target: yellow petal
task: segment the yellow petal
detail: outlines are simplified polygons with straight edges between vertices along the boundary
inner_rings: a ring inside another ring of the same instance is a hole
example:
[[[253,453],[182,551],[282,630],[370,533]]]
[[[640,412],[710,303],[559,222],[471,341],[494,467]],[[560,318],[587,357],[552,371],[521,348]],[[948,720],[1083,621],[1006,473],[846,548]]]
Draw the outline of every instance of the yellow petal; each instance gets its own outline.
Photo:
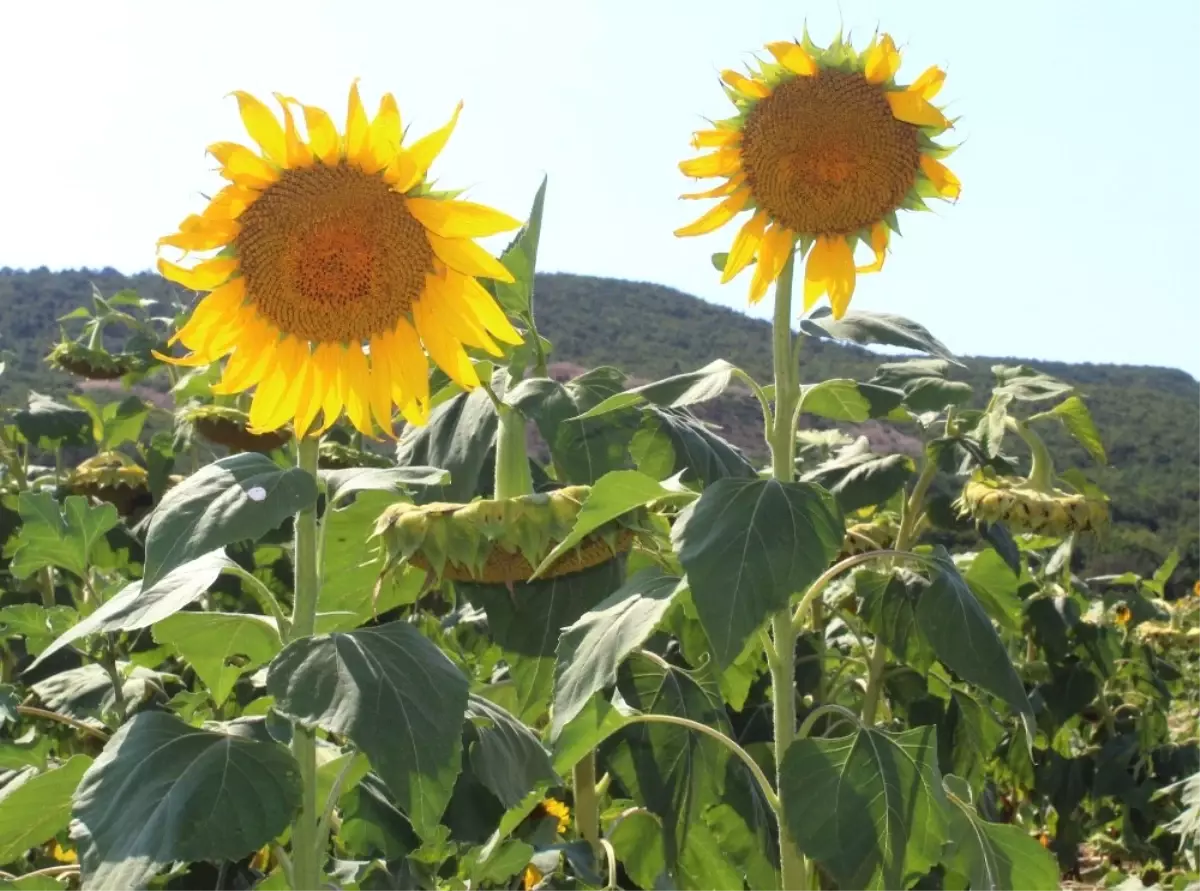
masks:
[[[721,79],[735,90],[745,96],[753,98],[765,98],[771,95],[771,88],[764,83],[745,76],[733,70],[724,70],[721,74]]]
[[[751,196],[750,188],[744,188],[726,199],[708,211],[693,223],[675,230],[674,234],[679,237],[684,237],[708,233],[725,224],[744,208]]]
[[[291,168],[299,168],[311,166],[314,160],[313,150],[300,138],[290,106],[299,103],[294,99],[275,92],[274,96],[281,106],[284,118],[284,137],[286,149],[286,167]]]
[[[738,130],[716,129],[695,132],[691,141],[693,149],[726,147],[740,145],[742,138],[742,132]]]
[[[215,194],[201,215],[206,218],[216,220],[233,220],[238,218],[244,210],[260,196],[260,192],[246,187],[230,184]]]
[[[741,170],[741,150],[734,148],[725,148],[709,154],[681,162],[678,168],[686,175],[699,178],[733,175]]]
[[[407,199],[406,205],[410,213],[428,230],[444,238],[470,238],[483,237],[520,228],[521,223],[512,217],[497,210],[471,202],[442,199],[415,197]]]
[[[868,82],[875,84],[885,83],[893,78],[901,63],[901,56],[889,34],[884,33],[880,42],[873,42],[865,55],[865,76]]]
[[[240,224],[230,220],[209,220],[199,215],[191,215],[181,223],[179,232],[159,239],[158,246],[170,246],[186,251],[204,251],[225,246],[234,239],[240,230]]]
[[[686,193],[680,196],[682,199],[705,199],[719,197],[725,197],[734,193],[745,181],[745,175],[740,173],[734,176],[725,182],[709,190],[691,193]]]
[[[401,193],[405,192],[417,184],[419,176],[415,162],[407,150],[399,149],[391,161],[383,171],[382,178],[397,191]]]
[[[294,337],[286,336],[280,343],[275,360],[256,389],[249,413],[249,426],[252,432],[263,433],[275,430],[287,423],[290,418],[285,411],[285,404],[290,384],[296,379],[298,369],[300,344]]]
[[[768,219],[764,212],[759,211],[741,228],[733,243],[722,274],[721,283],[727,283],[741,271],[754,257],[762,241]]]
[[[846,311],[855,287],[855,271],[852,250],[844,237],[838,236],[830,237],[820,236],[810,251],[806,265],[804,288],[804,311],[810,310],[823,295],[828,294],[834,317],[840,319]]]
[[[344,382],[344,394],[346,415],[357,430],[367,436],[374,436],[374,429],[371,418],[370,403],[370,372],[366,357],[360,344],[356,342],[349,343],[341,356],[341,366]]]
[[[233,146],[233,147],[223,154],[222,176],[240,186],[261,189],[278,180],[278,170],[267,161],[243,146]]]
[[[238,143],[224,141],[211,144],[206,148],[206,153],[212,155],[222,166],[226,164],[229,158],[237,150],[246,148]]]
[[[751,288],[749,298],[752,305],[761,300],[770,285],[777,280],[787,260],[791,256],[795,241],[792,231],[773,222],[764,235],[758,253],[758,260],[751,283]]]
[[[457,105],[451,119],[442,127],[430,133],[418,140],[407,150],[416,169],[414,181],[406,184],[397,184],[397,189],[402,192],[423,179],[433,162],[443,149],[455,127],[464,104],[460,101]]]
[[[936,159],[923,154],[920,157],[920,166],[922,171],[932,182],[941,197],[953,200],[959,199],[961,189],[961,183],[954,173]]]
[[[372,337],[370,344],[370,406],[377,425],[390,437],[394,436],[392,388],[393,380],[391,366],[390,337],[385,333]]]
[[[940,111],[932,105],[919,93],[907,90],[885,92],[885,96],[896,119],[919,126],[927,127],[948,128],[951,124]]]
[[[340,143],[336,128],[329,114],[318,107],[300,104],[304,114],[309,143],[315,157],[326,165],[336,165],[340,159]]]
[[[167,279],[192,290],[201,291],[210,291],[225,283],[239,267],[239,261],[235,258],[222,258],[218,257],[200,263],[191,269],[187,269],[159,258],[157,262],[158,271]]]
[[[881,271],[884,265],[886,251],[889,241],[889,230],[886,224],[882,221],[874,224],[871,229],[870,236],[870,245],[875,257],[874,262],[866,266],[856,267],[856,272],[863,274]]]
[[[314,363],[320,368],[325,384],[325,389],[321,406],[323,415],[321,425],[317,432],[322,432],[335,424],[341,415],[345,404],[344,393],[344,378],[341,359],[345,348],[339,343],[323,343],[318,345],[314,353]]]
[[[465,303],[468,308],[491,335],[502,342],[514,345],[523,344],[523,338],[512,325],[499,305],[485,288],[474,278],[449,270],[447,276],[447,285],[451,288],[459,288]]]
[[[226,318],[243,304],[245,297],[245,278],[238,277],[212,291],[197,304],[186,324],[168,341],[169,345],[181,340],[189,349],[198,349],[200,345],[196,338],[199,333]]]
[[[357,78],[350,87],[345,135],[345,158],[349,163],[361,166],[364,161],[369,161],[368,148],[369,122],[358,91],[358,83]]]
[[[220,382],[211,388],[216,395],[227,395],[243,392],[261,381],[271,367],[275,357],[278,343],[278,331],[270,324],[260,320],[247,325],[237,346],[227,362]]]
[[[369,152],[371,160],[370,165],[364,164],[363,169],[369,173],[374,173],[387,167],[395,158],[402,138],[401,117],[395,98],[392,93],[385,93],[381,99],[378,111],[370,126],[368,138]]]
[[[323,344],[318,346],[307,362],[309,373],[307,384],[300,396],[297,406],[294,423],[295,435],[301,439],[309,433],[324,399],[327,385],[327,373],[323,364],[319,359]]]
[[[407,319],[401,318],[391,333],[391,356],[394,381],[398,382],[399,393],[395,386],[392,393],[396,403],[403,407],[411,403],[417,405],[420,416],[427,418],[430,400],[428,363],[417,333]]]
[[[435,309],[423,295],[414,305],[413,310],[414,320],[422,342],[433,360],[455,382],[466,389],[471,389],[479,386],[478,376],[460,342],[452,336],[441,321]]]
[[[779,64],[783,66],[793,73],[800,76],[813,76],[817,74],[818,68],[815,62],[803,47],[792,41],[779,41],[766,44],[767,48],[775,57]]]
[[[287,151],[284,132],[275,116],[267,106],[255,97],[243,91],[235,91],[231,94],[237,99],[242,120],[250,137],[262,148],[264,154],[276,163],[282,165],[287,165]]]
[[[465,275],[490,278],[508,283],[515,281],[508,269],[489,253],[473,241],[462,238],[444,238],[432,232],[427,231],[426,236],[436,257],[451,268]]]
[[[932,100],[942,87],[946,76],[944,72],[936,66],[931,66],[916,79],[906,90],[917,93],[927,100]]]
[[[423,301],[428,301],[431,309],[444,324],[447,331],[457,340],[466,345],[482,349],[496,356],[502,355],[502,352],[470,310],[462,296],[462,287],[451,288],[447,279],[440,275],[428,275]],[[461,282],[461,276],[455,283]]]

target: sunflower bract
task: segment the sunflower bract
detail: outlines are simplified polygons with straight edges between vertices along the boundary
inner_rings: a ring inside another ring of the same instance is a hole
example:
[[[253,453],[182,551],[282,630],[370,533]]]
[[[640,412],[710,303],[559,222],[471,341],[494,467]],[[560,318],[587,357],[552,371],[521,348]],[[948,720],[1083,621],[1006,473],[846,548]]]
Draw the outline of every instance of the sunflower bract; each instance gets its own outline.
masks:
[[[907,87],[894,80],[902,58],[890,36],[882,34],[860,53],[840,37],[825,49],[808,39],[767,44],[775,62],[761,63],[747,75],[727,70],[722,75],[725,89],[738,114],[694,135],[693,146],[708,153],[679,164],[683,174],[699,178],[725,178],[725,182],[710,190],[683,195],[690,199],[722,198],[721,202],[675,235],[688,236],[712,232],[746,211],[750,214],[737,233],[724,265],[722,282],[727,282],[755,262],[749,296],[752,303],[761,300],[797,247],[808,255],[804,275],[804,310],[828,296],[835,318],[843,317],[854,291],[857,274],[881,270],[899,209],[924,209],[924,197],[958,198],[961,183],[939,160],[951,151],[933,141],[952,124],[930,101],[940,90],[945,74],[933,66]],[[875,257],[868,265],[856,266],[853,252],[861,242]]]
[[[175,338],[192,352],[183,358],[159,357],[178,364],[204,365],[229,357],[216,393],[227,395],[255,389],[248,416],[250,430],[261,435],[292,423],[298,436],[327,428],[343,415],[363,434],[392,433],[396,407],[410,423],[425,423],[430,407],[427,355],[464,389],[480,385],[466,346],[500,356],[502,344],[519,344],[523,340],[478,278],[512,281],[511,273],[473,240],[520,227],[518,221],[499,211],[432,191],[427,184],[428,169],[452,133],[459,112],[435,132],[403,146],[400,114],[393,95],[384,94],[374,119],[367,116],[356,85],[351,86],[345,130],[340,134],[327,112],[277,94],[283,122],[264,104],[244,91],[235,93],[246,129],[261,151],[225,141],[208,147],[229,185],[214,195],[204,212],[187,217],[160,245],[189,252],[217,252],[189,268],[159,259],[161,274],[192,290],[207,291]],[[296,118],[304,121],[305,139],[300,136]]]

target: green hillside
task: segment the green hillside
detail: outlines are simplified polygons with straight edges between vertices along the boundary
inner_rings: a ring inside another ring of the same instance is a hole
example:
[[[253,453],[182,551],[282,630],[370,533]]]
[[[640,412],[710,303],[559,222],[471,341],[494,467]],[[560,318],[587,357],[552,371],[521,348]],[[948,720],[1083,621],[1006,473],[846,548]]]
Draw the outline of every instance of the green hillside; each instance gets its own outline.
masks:
[[[1108,450],[1110,466],[1094,468],[1082,450],[1065,440],[1053,444],[1069,463],[1088,468],[1113,499],[1114,530],[1093,552],[1089,570],[1150,572],[1173,546],[1185,556],[1177,578],[1195,579],[1200,560],[1197,529],[1200,519],[1200,384],[1183,371],[1151,367],[1045,362],[1009,357],[970,358],[961,376],[982,392],[988,388],[991,364],[1025,362],[1077,386],[1088,402]],[[634,377],[648,380],[699,367],[716,358],[726,358],[765,381],[770,375],[769,324],[659,285],[563,274],[547,274],[537,280],[536,307],[540,330],[554,345],[553,361],[581,367],[612,364]],[[145,297],[168,298],[172,288],[153,273],[127,277],[113,270],[52,272],[43,268],[29,271],[0,270],[0,350],[7,354],[7,370],[0,380],[0,395],[11,404],[30,388],[59,393],[72,385],[67,376],[49,371],[41,360],[57,335],[56,318],[90,299],[92,282],[105,295],[132,286]],[[805,345],[803,376],[808,381],[831,377],[870,378],[880,358],[863,349],[810,340]],[[707,417],[722,425],[728,438],[749,448],[760,447],[758,408],[750,399],[732,395],[712,406]]]

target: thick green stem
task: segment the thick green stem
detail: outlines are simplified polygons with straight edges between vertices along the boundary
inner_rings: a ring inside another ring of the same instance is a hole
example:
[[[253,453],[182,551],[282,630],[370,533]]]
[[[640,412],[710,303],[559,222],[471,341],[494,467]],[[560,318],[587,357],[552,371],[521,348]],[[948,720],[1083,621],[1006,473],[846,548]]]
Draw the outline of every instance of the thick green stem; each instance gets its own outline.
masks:
[[[499,419],[496,443],[494,498],[507,499],[533,493],[533,485],[526,448],[526,424],[524,416],[515,408],[501,403],[498,408]]]
[[[1048,449],[1042,440],[1026,423],[1017,420],[1009,416],[1007,420],[1007,426],[1015,432],[1023,439],[1030,449],[1032,462],[1028,479],[1031,486],[1038,491],[1048,492],[1053,489],[1055,474],[1052,458]]]
[[[773,324],[774,410],[768,438],[772,459],[772,477],[785,484],[794,480],[796,410],[800,397],[797,365],[793,351],[791,323],[792,287],[795,255],[788,260],[777,282]],[[776,789],[781,788],[783,757],[796,735],[795,685],[794,681],[796,632],[793,626],[790,608],[786,606],[770,620],[775,658],[770,662],[772,685]],[[781,873],[782,888],[786,891],[808,888],[807,864],[792,842],[784,810],[781,805],[777,810],[780,831]]]
[[[45,567],[39,572],[40,592],[43,605],[46,609],[53,609],[56,604],[56,597],[53,570],[51,567]]]
[[[572,784],[575,808],[576,825],[581,836],[592,846],[594,854],[598,857],[603,853],[600,846],[599,805],[596,786],[596,763],[594,751],[584,756],[574,767],[572,773]]]
[[[93,320],[87,346],[88,349],[97,349],[102,348],[102,333],[103,327],[101,322],[98,318]]]
[[[317,837],[317,828],[321,813],[317,800],[316,749],[315,731],[295,725],[291,749],[299,765],[302,785],[301,809],[294,821],[292,831],[293,889],[313,889],[320,886],[325,842]],[[318,535],[316,509],[314,504],[295,515],[294,598],[289,640],[296,640],[314,634],[319,588],[317,543]],[[318,437],[306,437],[298,441],[298,466],[317,479],[318,475]]]
[[[909,498],[904,504],[895,546],[895,551],[907,551],[911,545],[914,530],[921,516],[926,495],[936,473],[936,464],[926,457],[919,477]],[[886,646],[877,637],[868,669],[868,684],[864,697],[862,711],[862,724],[869,727],[874,723],[880,696],[886,657]]]

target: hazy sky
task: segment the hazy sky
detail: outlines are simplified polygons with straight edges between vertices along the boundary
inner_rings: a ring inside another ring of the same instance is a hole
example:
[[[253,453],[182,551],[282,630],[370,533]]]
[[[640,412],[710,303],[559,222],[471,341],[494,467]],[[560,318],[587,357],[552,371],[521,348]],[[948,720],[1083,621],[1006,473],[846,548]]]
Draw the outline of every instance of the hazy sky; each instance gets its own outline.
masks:
[[[461,124],[433,172],[446,187],[470,187],[469,196],[523,217],[543,173],[550,175],[540,268],[656,282],[743,309],[749,274],[722,287],[708,257],[727,248],[734,230],[679,240],[671,232],[704,208],[676,198],[692,184],[677,171],[693,129],[728,112],[717,72],[745,61],[767,41],[797,36],[805,23],[822,44],[843,24],[861,46],[879,24],[905,51],[902,78],[911,79],[932,63],[949,71],[944,93],[964,144],[949,162],[964,183],[963,199],[927,215],[905,214],[884,273],[859,279],[855,308],[899,313],[921,321],[958,353],[1178,366],[1200,377],[1200,291],[1196,277],[1200,204],[1200,4],[1199,0],[943,2],[639,0],[444,2],[48,2],[0,5],[0,128],[0,266],[113,267],[131,272],[152,266],[155,243],[219,184],[203,148],[212,141],[244,139],[230,90],[289,94],[330,109],[343,120],[347,87],[356,75],[371,111],[384,90],[396,93],[405,122],[418,135],[444,122],[459,99],[466,101]]]

